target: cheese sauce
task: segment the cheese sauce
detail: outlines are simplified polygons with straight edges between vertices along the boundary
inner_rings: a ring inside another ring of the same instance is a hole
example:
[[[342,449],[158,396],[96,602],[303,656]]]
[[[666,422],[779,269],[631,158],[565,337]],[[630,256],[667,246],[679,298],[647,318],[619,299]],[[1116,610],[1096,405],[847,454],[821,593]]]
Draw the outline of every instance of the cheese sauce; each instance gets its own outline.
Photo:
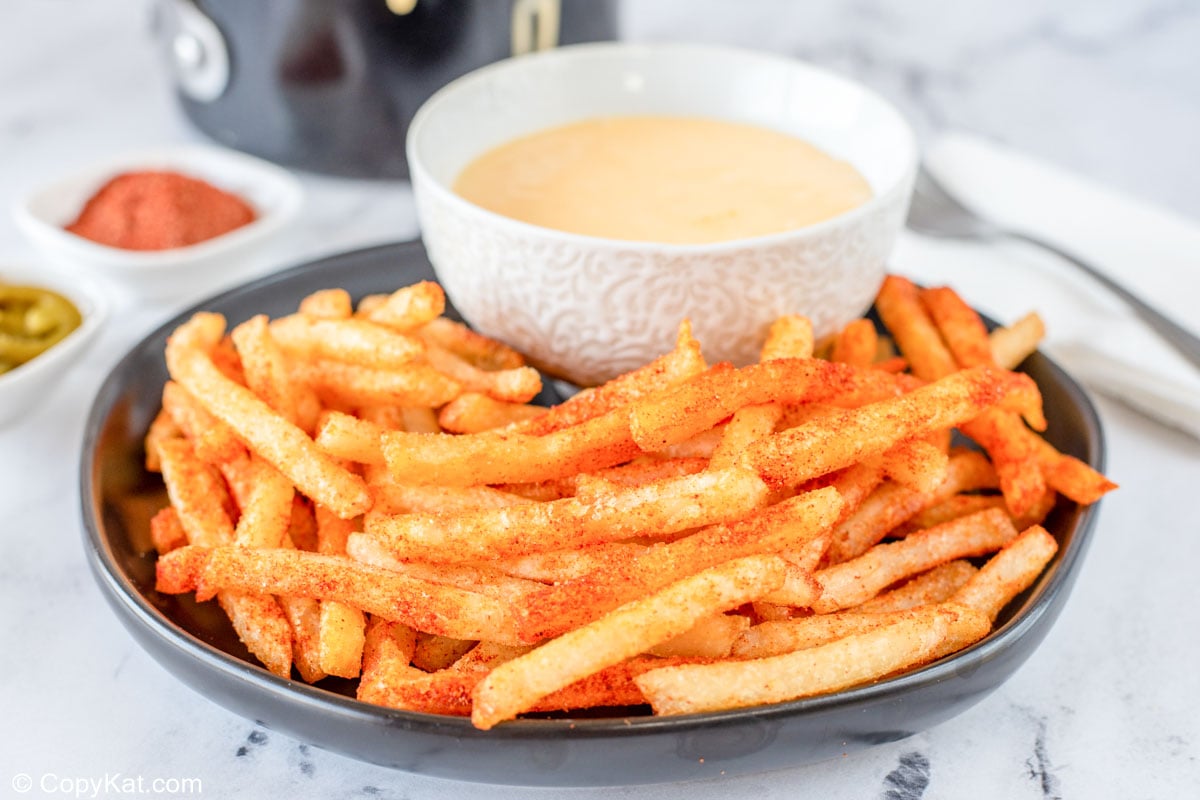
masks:
[[[471,202],[502,215],[536,225],[591,236],[625,240],[691,244],[746,238],[796,229],[827,219],[864,204],[873,194],[867,182],[855,168],[794,136],[754,126],[704,118],[656,116],[630,116],[591,119],[522,136],[487,152],[468,165],[455,180],[454,191]]]

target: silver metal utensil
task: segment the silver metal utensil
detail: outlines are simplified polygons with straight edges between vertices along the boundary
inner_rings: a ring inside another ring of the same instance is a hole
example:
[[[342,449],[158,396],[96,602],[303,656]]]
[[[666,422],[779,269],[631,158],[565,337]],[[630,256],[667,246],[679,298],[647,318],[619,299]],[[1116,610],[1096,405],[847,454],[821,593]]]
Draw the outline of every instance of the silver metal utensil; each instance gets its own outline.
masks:
[[[908,227],[916,232],[938,237],[987,240],[1007,239],[1021,241],[1035,245],[1054,254],[1083,271],[1125,302],[1148,325],[1200,370],[1200,339],[1107,276],[1076,256],[1036,236],[1004,228],[980,216],[951,195],[923,166],[918,173],[907,221]]]

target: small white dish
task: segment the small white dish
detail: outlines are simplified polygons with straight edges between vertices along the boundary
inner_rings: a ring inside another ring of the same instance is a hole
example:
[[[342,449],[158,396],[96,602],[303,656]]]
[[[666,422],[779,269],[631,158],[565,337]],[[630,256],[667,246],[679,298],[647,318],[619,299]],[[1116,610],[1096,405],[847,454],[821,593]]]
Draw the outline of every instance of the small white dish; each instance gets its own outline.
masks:
[[[0,429],[11,425],[46,396],[63,374],[92,344],[107,317],[109,304],[103,291],[95,282],[83,280],[42,267],[20,266],[0,262],[0,285],[28,285],[52,290],[64,296],[76,306],[82,318],[80,325],[64,338],[36,357],[0,376]]]
[[[218,287],[243,273],[255,251],[296,216],[304,195],[299,181],[288,171],[266,161],[234,151],[196,145],[133,152],[117,156],[33,191],[17,203],[12,212],[21,231],[52,263],[85,277],[93,276],[107,280],[127,294],[140,298],[183,298]],[[253,206],[259,216],[253,223],[194,245],[155,251],[134,251],[99,244],[65,230],[65,226],[75,220],[86,202],[110,179],[127,171],[170,170],[203,180],[243,198]]]
[[[565,47],[495,63],[449,83],[421,106],[408,131],[407,152],[422,235],[438,277],[455,306],[477,330],[513,345],[550,373],[582,385],[596,384],[647,362],[670,349],[680,320],[689,317],[710,361],[754,362],[770,323],[783,313],[800,313],[811,317],[818,337],[831,333],[868,309],[882,281],[888,256],[905,219],[918,158],[914,132],[895,107],[861,84],[795,59],[709,45],[601,43]],[[873,188],[874,197],[855,209],[822,222],[777,234],[705,244],[664,244],[591,237],[536,226],[493,213],[458,196],[451,187],[460,170],[483,152],[527,133],[588,118],[634,114],[696,116],[742,122],[792,134],[855,166]]]

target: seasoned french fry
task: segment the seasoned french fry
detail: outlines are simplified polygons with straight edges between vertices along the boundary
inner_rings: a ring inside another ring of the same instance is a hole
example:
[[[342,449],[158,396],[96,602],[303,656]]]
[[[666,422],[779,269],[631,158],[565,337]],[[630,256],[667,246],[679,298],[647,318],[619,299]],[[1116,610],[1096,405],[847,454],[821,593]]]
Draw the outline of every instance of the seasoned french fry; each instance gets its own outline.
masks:
[[[301,300],[298,309],[301,314],[316,319],[326,319],[330,320],[347,319],[352,316],[353,308],[351,297],[346,290],[339,288],[332,288],[314,292]]]
[[[699,342],[693,337],[690,323],[685,320],[680,324],[674,349],[644,366],[616,378],[601,386],[586,388],[536,419],[518,424],[515,429],[525,434],[543,435],[599,417],[703,373],[706,367]]]
[[[299,381],[311,387],[320,394],[353,406],[380,405],[440,406],[457,396],[462,390],[461,385],[425,364],[412,364],[402,370],[381,370],[325,359],[292,362],[292,374]]]
[[[231,428],[211,414],[175,381],[168,381],[163,387],[163,411],[170,415],[176,431],[190,439],[198,458],[210,464],[217,464],[238,458],[246,452],[245,446]]]
[[[473,692],[472,722],[484,731],[532,707],[539,699],[580,679],[622,661],[685,632],[705,616],[727,610],[757,599],[777,587],[782,580],[783,562],[775,557],[748,557],[700,572],[644,599],[619,608],[598,621],[565,634],[528,653],[494,668]]]
[[[445,430],[452,433],[477,433],[535,419],[548,412],[543,407],[500,401],[481,393],[468,391],[446,404],[438,413],[438,423]]]
[[[949,600],[978,570],[969,561],[961,559],[945,563],[912,578],[895,588],[881,594],[850,610],[862,613],[881,613],[908,609]]]
[[[488,371],[513,370],[525,366],[525,359],[521,354],[500,342],[477,333],[461,323],[442,317],[430,320],[413,333],[425,342],[454,354],[480,369]]]
[[[588,421],[541,436],[504,432],[486,432],[460,435],[415,433],[395,431],[384,434],[382,445],[389,471],[395,480],[402,483],[435,483],[464,486],[484,484],[531,483],[621,464],[640,452],[630,436],[627,409],[619,408]]]
[[[829,360],[864,368],[870,367],[874,364],[879,347],[877,332],[873,323],[866,319],[858,319],[850,322],[835,336]]]
[[[897,542],[877,545],[862,556],[818,571],[815,576],[821,587],[820,597],[811,606],[815,613],[826,613],[855,606],[867,601],[889,585],[952,560],[994,552],[1017,536],[1017,532],[1008,516],[999,510],[988,510],[917,532]],[[771,596],[767,601],[789,603],[788,598]]]
[[[994,621],[1005,606],[1033,583],[1058,550],[1057,541],[1043,527],[1035,525],[1027,529],[1009,543],[953,594],[951,600],[978,610]]]
[[[686,476],[621,490],[612,497],[591,503],[574,497],[543,504],[531,503],[459,514],[449,518],[436,515],[368,516],[365,530],[398,555],[407,559],[420,558],[435,562],[467,561],[526,552],[544,552],[633,537],[648,532],[667,533],[734,519],[766,503],[767,488],[760,480],[746,470],[734,469]]]
[[[166,409],[162,408],[152,421],[144,440],[144,464],[147,472],[158,473],[161,469],[157,450],[159,442],[182,437],[183,433]]]
[[[634,679],[657,714],[668,715],[711,711],[792,700],[854,686],[935,658],[948,638],[960,642],[984,636],[989,628],[986,617],[968,608],[933,606],[881,627],[819,646],[768,658],[745,661],[726,661],[703,665],[688,665],[651,670]]]
[[[913,488],[920,492],[933,492],[944,482],[948,470],[949,456],[945,450],[922,439],[912,439],[900,443],[881,454],[881,464],[886,475],[897,483]]]
[[[699,619],[691,628],[675,637],[650,648],[649,654],[662,657],[675,656],[689,658],[718,659],[729,656],[736,640],[750,625],[750,618],[740,614],[717,614]]]
[[[543,389],[539,373],[533,368],[524,366],[507,369],[489,371],[480,369],[465,359],[435,344],[429,344],[425,353],[427,361],[434,369],[452,379],[466,391],[479,392],[499,401],[518,403],[524,403],[533,399]]]
[[[891,333],[914,375],[928,381],[934,381],[955,372],[957,365],[936,327],[920,301],[917,287],[910,280],[890,274],[885,279],[876,299],[876,309],[885,325]]]
[[[369,508],[370,496],[362,480],[336,463],[319,449],[304,432],[274,411],[247,389],[231,381],[217,370],[207,353],[219,341],[225,322],[219,315],[199,313],[169,336],[166,350],[168,367],[173,377],[211,412],[235,430],[240,438],[291,480],[298,489],[328,506],[341,516],[352,517]]]
[[[853,405],[902,394],[904,382],[877,370],[861,370],[845,365],[811,359],[776,359],[738,369],[713,369],[689,380],[674,389],[636,403],[631,411],[630,426],[634,440],[645,450],[655,450],[684,441],[699,433],[710,429],[741,407],[770,403],[833,402]]]
[[[952,374],[902,396],[835,413],[829,421],[806,423],[753,443],[745,450],[746,462],[771,484],[777,486],[797,485],[803,481],[844,467],[893,447],[899,442],[962,423],[999,402],[1006,393],[1030,380],[1026,376],[1002,372],[986,367],[978,367]]]
[[[783,407],[775,402],[769,404],[744,407],[735,412],[731,420],[723,428],[720,441],[711,458],[710,469],[721,469],[734,466],[740,458],[741,453],[748,444],[772,433],[783,415]]]
[[[358,319],[320,319],[302,313],[277,319],[271,322],[269,328],[272,336],[284,350],[296,357],[329,359],[376,369],[403,369],[424,354],[425,348],[420,340],[379,325]]]
[[[174,507],[169,505],[159,510],[150,520],[150,528],[151,540],[157,552],[163,554],[188,544],[188,537],[179,519],[178,513]]]
[[[1036,351],[1037,346],[1045,335],[1045,326],[1037,312],[1031,312],[1010,325],[993,330],[989,335],[991,353],[994,363],[1006,369],[1014,369],[1026,358]]]
[[[428,281],[424,281],[399,289],[386,297],[365,315],[368,320],[402,332],[407,332],[422,327],[440,316],[445,310],[445,293],[438,284]],[[363,305],[360,301],[360,312]]]
[[[814,341],[814,334],[811,320],[801,315],[792,314],[778,317],[770,326],[760,354],[760,362],[784,358],[809,358],[813,357]]]
[[[247,387],[272,408],[290,422],[299,425],[299,396],[300,388],[296,386],[288,372],[287,360],[271,334],[266,316],[260,314],[235,327],[231,335],[242,365]]]
[[[221,547],[205,548],[203,569],[196,575],[172,574],[172,582],[160,581],[160,590],[172,594],[202,589],[197,598],[204,599],[203,593],[219,590],[304,596],[336,601],[431,632],[463,639],[488,639],[514,644],[524,643],[516,636],[517,626],[513,610],[501,602],[480,593],[468,591],[415,578],[394,571],[362,564],[352,560],[295,550]],[[193,544],[159,558],[160,577],[170,573],[171,563],[177,560],[186,565],[196,560]]]
[[[958,365],[963,368],[981,365],[995,365],[987,330],[980,316],[953,290],[948,287],[937,287],[921,290],[918,294],[921,303],[929,314]]]
[[[433,634],[418,634],[417,644],[412,657],[412,665],[426,672],[433,672],[448,668],[457,662],[478,644],[474,641],[457,639]]]
[[[234,541],[234,527],[223,505],[228,494],[215,470],[198,459],[186,440],[171,440],[160,445],[159,450],[165,484],[181,525],[190,544],[170,551],[159,560],[159,565],[175,556],[189,564],[196,563],[185,554],[197,546],[213,547]],[[291,628],[274,598],[263,594],[240,591],[221,591],[216,597],[239,637],[251,652],[272,672],[283,677],[290,675],[292,660]]]
[[[381,465],[385,463],[381,441],[386,429],[366,419],[336,411],[327,411],[322,414],[318,422],[316,435],[314,440],[317,446],[330,455],[340,459],[366,464]]]

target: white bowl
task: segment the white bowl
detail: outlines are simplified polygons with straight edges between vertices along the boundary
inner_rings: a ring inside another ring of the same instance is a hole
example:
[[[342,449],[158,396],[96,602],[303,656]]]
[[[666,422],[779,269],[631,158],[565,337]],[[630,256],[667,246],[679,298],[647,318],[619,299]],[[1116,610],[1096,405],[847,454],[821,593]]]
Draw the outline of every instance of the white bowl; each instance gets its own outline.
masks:
[[[727,48],[697,45],[604,43],[569,47],[494,63],[448,84],[420,108],[408,132],[407,151],[422,235],[439,278],[453,303],[473,326],[516,347],[549,372],[591,385],[644,363],[670,349],[679,320],[689,317],[709,359],[745,364],[755,360],[769,322],[785,312],[811,316],[818,337],[832,332],[868,308],[885,273],[885,263],[906,215],[918,155],[912,128],[889,103],[857,83],[793,59]],[[537,130],[597,116],[626,114],[701,116],[748,123],[796,135],[856,167],[870,183],[875,196],[864,205],[826,221],[784,233],[712,244],[688,245],[619,241],[572,234],[526,224],[483,209],[454,194],[450,186],[465,165],[492,147]]]
[[[299,181],[289,171],[260,159],[229,150],[197,145],[142,151],[116,157],[34,191],[12,209],[18,226],[51,262],[79,274],[104,278],[129,295],[145,298],[189,297],[224,284],[244,271],[255,251],[294,217],[304,196]],[[99,244],[64,230],[64,226],[76,219],[88,199],[108,180],[123,172],[166,169],[198,178],[244,198],[259,214],[255,222],[194,245],[155,251],[134,251]]]
[[[0,427],[5,427],[19,420],[23,413],[43,400],[68,368],[85,352],[95,339],[108,313],[108,303],[100,287],[93,282],[62,274],[48,269],[29,266],[15,266],[0,262],[0,284],[37,286],[55,291],[67,298],[77,307],[82,317],[80,325],[68,335],[38,356],[6,373],[0,374]]]

